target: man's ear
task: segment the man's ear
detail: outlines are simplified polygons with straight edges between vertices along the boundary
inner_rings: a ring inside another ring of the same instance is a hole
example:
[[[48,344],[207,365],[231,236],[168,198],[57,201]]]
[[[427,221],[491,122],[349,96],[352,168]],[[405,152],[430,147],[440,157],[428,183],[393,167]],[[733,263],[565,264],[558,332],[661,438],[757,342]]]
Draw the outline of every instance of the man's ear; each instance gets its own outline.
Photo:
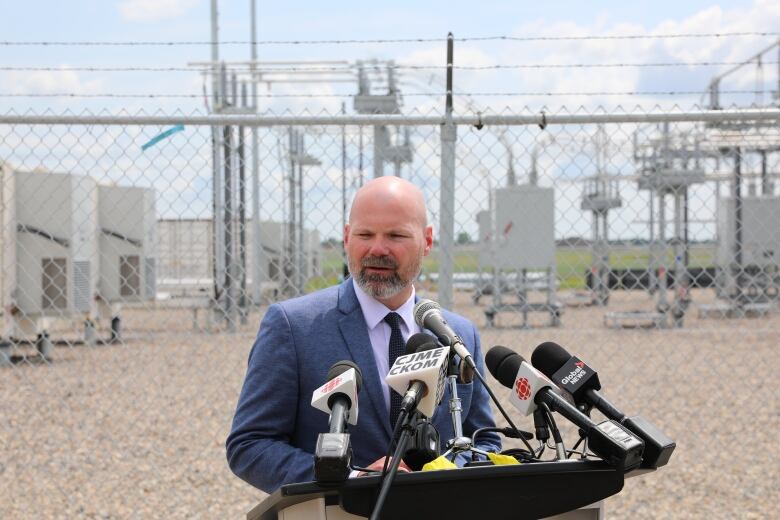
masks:
[[[431,251],[433,244],[433,233],[432,226],[428,225],[424,230],[424,239],[425,241],[424,256],[427,256]]]
[[[350,228],[349,224],[345,224],[344,228],[343,239],[343,247],[347,247],[349,239],[349,232]]]

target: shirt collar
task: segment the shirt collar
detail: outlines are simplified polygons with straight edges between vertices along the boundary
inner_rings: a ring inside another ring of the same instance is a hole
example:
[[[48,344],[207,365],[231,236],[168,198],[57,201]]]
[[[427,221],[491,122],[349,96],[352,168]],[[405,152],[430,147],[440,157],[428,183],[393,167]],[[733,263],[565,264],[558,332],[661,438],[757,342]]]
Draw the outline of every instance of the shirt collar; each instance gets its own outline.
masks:
[[[406,326],[407,330],[413,331],[414,319],[415,287],[412,283],[412,291],[410,297],[396,310],[392,311],[383,304],[367,294],[360,288],[353,277],[352,281],[355,293],[360,305],[367,325],[370,330],[374,329],[385,317],[389,312],[394,312],[398,313]]]

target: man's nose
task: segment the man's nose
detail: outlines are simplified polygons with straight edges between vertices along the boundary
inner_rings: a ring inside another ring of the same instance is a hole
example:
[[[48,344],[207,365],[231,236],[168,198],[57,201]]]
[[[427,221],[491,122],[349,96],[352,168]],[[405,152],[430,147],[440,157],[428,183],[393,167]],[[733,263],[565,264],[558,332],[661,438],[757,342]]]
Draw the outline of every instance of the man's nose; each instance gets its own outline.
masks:
[[[369,253],[373,256],[385,256],[389,254],[389,249],[385,240],[381,237],[375,237],[372,241],[370,245]]]

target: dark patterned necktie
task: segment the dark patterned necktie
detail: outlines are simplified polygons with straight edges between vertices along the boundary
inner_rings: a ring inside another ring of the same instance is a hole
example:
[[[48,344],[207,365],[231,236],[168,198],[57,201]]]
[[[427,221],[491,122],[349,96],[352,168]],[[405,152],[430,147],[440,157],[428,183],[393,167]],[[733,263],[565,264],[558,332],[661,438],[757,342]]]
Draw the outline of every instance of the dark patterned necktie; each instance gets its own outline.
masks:
[[[400,328],[401,316],[394,312],[390,312],[385,316],[384,321],[390,326],[391,330],[388,353],[389,367],[392,367],[397,357],[404,354],[405,346],[403,337]],[[390,422],[391,428],[394,428],[398,416],[400,412],[400,408],[402,396],[390,388]]]

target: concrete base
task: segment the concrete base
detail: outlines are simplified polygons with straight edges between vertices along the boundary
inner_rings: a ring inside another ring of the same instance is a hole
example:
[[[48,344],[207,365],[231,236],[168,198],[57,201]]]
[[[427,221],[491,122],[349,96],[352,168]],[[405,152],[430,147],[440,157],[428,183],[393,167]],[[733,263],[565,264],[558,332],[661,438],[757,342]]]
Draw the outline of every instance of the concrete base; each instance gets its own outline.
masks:
[[[44,360],[51,360],[52,355],[54,347],[48,333],[44,331],[37,336],[36,343],[36,349],[41,356],[42,356]]]
[[[630,311],[626,312],[609,312],[604,314],[604,326],[615,329],[638,328],[665,328],[668,326],[666,314],[657,312],[643,311]]]
[[[721,319],[732,318],[761,317],[769,314],[773,306],[771,303],[757,303],[738,305],[740,304],[725,302],[721,302],[710,304],[703,304],[698,307],[698,316],[701,318],[714,318]]]
[[[3,339],[0,343],[0,367],[12,366],[11,354],[12,346],[13,346],[11,342]]]
[[[561,325],[562,305],[557,303],[524,303],[522,304],[507,304],[493,305],[484,311],[486,318],[488,327],[495,327],[495,317],[500,312],[511,312],[523,314],[523,323],[520,327],[525,328],[529,327],[528,322],[528,313],[533,312],[549,313],[550,317],[550,326],[557,327]]]

